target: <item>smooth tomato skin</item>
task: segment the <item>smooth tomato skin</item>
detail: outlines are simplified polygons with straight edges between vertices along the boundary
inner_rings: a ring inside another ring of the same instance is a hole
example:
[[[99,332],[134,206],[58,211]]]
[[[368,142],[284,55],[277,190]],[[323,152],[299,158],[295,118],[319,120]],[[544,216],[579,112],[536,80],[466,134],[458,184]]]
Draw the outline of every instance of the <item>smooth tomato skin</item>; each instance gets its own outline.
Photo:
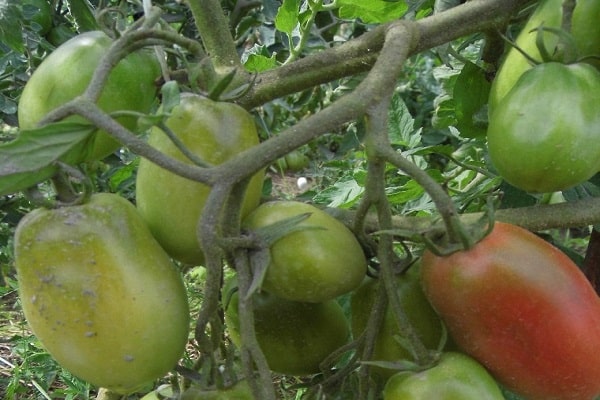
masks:
[[[505,400],[496,382],[483,366],[469,356],[454,352],[443,353],[437,365],[431,368],[420,372],[400,372],[391,377],[387,382],[383,394],[383,400]]]
[[[597,109],[600,102],[600,72],[590,65],[584,64],[566,65],[552,62],[539,65],[523,74],[514,86],[490,115],[488,131],[488,146],[491,160],[501,176],[509,183],[527,192],[554,192],[570,188],[591,178],[600,168],[600,143],[597,138],[600,133],[600,114]]]
[[[323,211],[311,205],[295,201],[274,201],[260,204],[243,222],[243,227],[250,230],[267,226],[276,222],[305,213],[311,213],[310,217],[300,222],[299,226],[315,228],[292,232],[272,244],[270,248],[271,258],[263,283],[262,288],[267,291],[285,299],[304,302],[319,302],[333,299],[358,287],[366,274],[366,258],[359,243],[351,231],[342,223]]]
[[[572,26],[571,33],[581,57],[600,53],[600,25],[597,18],[600,14],[600,3],[596,0],[578,0],[572,16]],[[530,32],[540,26],[558,28],[562,25],[562,0],[542,0],[536,9],[524,26],[515,41],[517,45],[536,60],[541,61],[541,57],[536,44],[537,31]],[[516,48],[510,47],[492,83],[489,98],[489,109],[492,113],[501,100],[510,90],[524,72],[532,68],[531,64]],[[548,49],[553,49],[557,44],[558,36],[547,31],[544,35],[544,41]],[[590,58],[585,61],[600,68],[600,61]]]
[[[24,88],[18,104],[18,118],[20,128],[24,130],[34,128],[46,114],[82,94],[87,87],[99,62],[114,41],[101,31],[91,31],[77,35],[64,43],[46,57],[33,73]],[[152,52],[138,51],[123,58],[111,72],[98,102],[98,107],[107,112],[125,110],[149,113],[156,99],[157,88],[154,82],[160,75],[159,64]],[[77,148],[72,151],[79,154],[75,157],[70,157],[75,163],[98,160],[107,156],[119,148],[120,143],[101,130],[94,134],[91,142],[84,148]],[[137,118],[127,116],[116,119],[128,129],[136,129]],[[82,117],[72,116],[67,119],[83,121]]]
[[[115,194],[95,194],[83,205],[52,209],[37,209],[28,214],[20,221],[15,234],[15,264],[18,276],[20,297],[25,316],[34,333],[48,351],[65,369],[94,385],[120,393],[127,393],[164,375],[175,366],[182,354],[188,338],[189,324],[189,310],[186,291],[180,275],[167,255],[153,238],[132,204]]]
[[[429,349],[437,349],[443,336],[443,324],[439,317],[429,303],[422,290],[419,275],[420,266],[414,265],[404,274],[397,276],[397,292],[404,311],[423,344]],[[414,360],[411,352],[400,344],[396,338],[399,334],[397,324],[391,308],[387,306],[384,319],[376,338],[372,361],[387,361]],[[380,280],[367,277],[358,289],[351,294],[351,310],[352,316],[351,325],[354,338],[359,337],[366,327],[375,301],[378,287],[383,284]],[[385,380],[397,373],[397,370],[372,366],[371,371]]]
[[[445,257],[438,257],[427,251],[423,254],[421,276],[425,294],[444,321],[452,338],[460,348],[486,366],[493,376],[510,389],[530,400],[589,400],[600,394],[600,300],[588,280],[573,262],[559,250],[530,232],[514,225],[496,222],[492,232],[468,251],[457,252]]]
[[[281,374],[297,376],[314,374],[320,372],[319,364],[332,352],[347,343],[350,337],[350,327],[342,309],[335,299],[319,303],[308,303],[291,301],[283,299],[263,291],[254,295],[253,300],[256,338],[271,370]],[[231,299],[225,311],[225,320],[232,342],[241,347],[240,327],[238,307],[239,297],[236,291],[231,295]]]
[[[172,257],[186,264],[201,265],[205,260],[195,231],[210,190],[209,186],[179,176],[145,159],[141,159],[137,173],[136,190],[136,198],[138,210],[159,242]],[[188,149],[207,163],[213,165],[221,164],[247,149],[260,143],[253,118],[246,110],[232,103],[216,102],[198,95],[183,94],[179,105],[175,106],[165,123]],[[148,143],[163,153],[188,164],[193,164],[171,141],[161,129],[153,128],[150,133]],[[242,216],[245,216],[258,206],[262,192],[264,172],[260,171],[253,176],[249,184],[243,201]]]

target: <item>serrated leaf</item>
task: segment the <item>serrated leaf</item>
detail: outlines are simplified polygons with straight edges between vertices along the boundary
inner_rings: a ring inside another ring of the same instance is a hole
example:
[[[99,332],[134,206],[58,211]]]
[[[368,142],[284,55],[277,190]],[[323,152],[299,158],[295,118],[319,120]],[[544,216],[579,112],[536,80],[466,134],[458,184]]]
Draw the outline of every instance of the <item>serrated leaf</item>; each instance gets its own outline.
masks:
[[[481,137],[485,136],[487,127],[487,105],[491,84],[486,78],[483,69],[472,63],[468,62],[464,66],[455,83],[453,94],[457,122],[456,127],[460,132],[462,137]]]
[[[247,59],[244,65],[248,71],[257,73],[272,69],[277,66],[276,54],[273,54],[269,57],[263,55],[257,54],[249,54]]]
[[[338,11],[340,18],[345,19],[354,19],[359,18],[365,23],[381,23],[390,21],[402,17],[409,8],[405,1],[394,2],[390,2],[383,0],[372,0],[368,1],[362,0],[339,0],[338,3],[340,7]]]
[[[402,145],[411,148],[421,141],[419,135],[414,135],[414,119],[410,113],[405,103],[402,99],[400,95],[396,93],[392,98],[389,111],[388,123],[391,143],[394,145]]]
[[[55,162],[61,159],[75,147],[83,145],[94,131],[95,127],[85,123],[65,122],[59,122],[23,132],[13,141],[0,145],[0,195],[14,193],[28,188],[51,177],[55,173],[57,168]]]
[[[275,18],[275,25],[276,29],[287,34],[291,36],[293,31],[298,23],[299,19],[299,12],[300,0],[283,0],[282,4],[279,8],[277,14]]]
[[[347,177],[334,183],[334,185],[329,188],[322,191],[315,196],[315,202],[320,204],[327,203],[328,207],[333,207],[350,208],[360,197],[360,196],[364,191],[364,187],[360,186],[354,178],[347,178]]]

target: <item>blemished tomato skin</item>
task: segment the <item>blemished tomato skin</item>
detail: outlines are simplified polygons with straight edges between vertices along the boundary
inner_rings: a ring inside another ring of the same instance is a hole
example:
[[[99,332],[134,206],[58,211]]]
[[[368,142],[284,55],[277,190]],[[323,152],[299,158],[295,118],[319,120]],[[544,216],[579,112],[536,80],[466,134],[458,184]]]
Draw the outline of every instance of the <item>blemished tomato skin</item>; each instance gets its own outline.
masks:
[[[397,292],[404,311],[423,344],[429,349],[437,349],[442,339],[444,327],[442,322],[427,300],[421,287],[419,276],[420,265],[413,265],[407,272],[397,277]],[[397,340],[399,333],[397,323],[389,304],[386,308],[384,320],[378,332],[375,342],[372,357],[372,361],[388,361],[413,360],[414,358],[410,351]],[[367,326],[368,320],[372,312],[378,288],[383,283],[378,279],[368,278],[364,279],[360,287],[351,293],[351,310],[352,314],[351,325],[354,338],[358,338]],[[372,373],[386,379],[398,371],[393,369],[371,366]]]
[[[116,194],[95,194],[85,204],[54,209],[37,209],[28,214],[20,221],[15,234],[15,264],[18,276],[20,298],[25,316],[34,333],[53,358],[62,366],[76,376],[93,384],[120,393],[128,393],[163,376],[174,367],[182,355],[188,339],[189,323],[189,310],[186,291],[180,275],[167,255],[153,238],[132,204]]]
[[[295,201],[273,201],[262,204],[244,219],[243,227],[250,230],[267,226],[279,221],[310,212],[310,216],[298,224],[310,229],[296,231],[289,233],[272,244],[270,248],[271,258],[262,286],[263,289],[285,299],[304,302],[319,302],[333,299],[351,291],[358,287],[366,274],[366,259],[359,242],[350,230],[342,223],[323,211],[309,204]]]
[[[509,183],[525,191],[537,193],[546,193],[564,190],[586,181],[600,170],[600,114],[597,109],[600,102],[600,72],[588,64],[576,64],[568,65],[551,62],[538,65],[524,73],[490,115],[487,135],[490,158],[500,175]]]
[[[489,374],[483,366],[469,356],[454,352],[443,353],[436,365],[423,371],[417,372],[406,371],[397,373],[387,381],[383,394],[383,400],[503,400],[504,396],[493,377]]]
[[[496,222],[493,231],[469,250],[456,252],[441,258],[426,250],[422,260],[421,278],[425,293],[433,306],[445,322],[449,332],[459,348],[483,364],[501,383],[529,400],[591,400],[600,393],[600,300],[590,283],[579,269],[564,253],[527,230],[510,224]]]
[[[275,372],[288,375],[299,376],[320,373],[320,364],[330,354],[348,342],[350,335],[350,327],[342,309],[335,299],[319,303],[308,303],[291,301],[283,299],[263,291],[254,295],[253,299],[256,339],[264,354],[270,369]],[[225,311],[225,319],[232,342],[241,347],[241,339],[238,307],[239,297],[236,291],[232,296]],[[227,293],[227,287],[233,287],[227,284],[223,293]]]
[[[571,33],[581,57],[600,53],[600,25],[598,21],[600,13],[600,3],[596,0],[578,0],[573,13]],[[544,27],[559,28],[562,21],[562,0],[542,0],[515,40],[516,45],[537,61],[541,61],[541,57],[536,44],[536,31],[530,32],[543,24]],[[530,69],[532,65],[520,51],[512,47],[507,52],[501,66],[496,75],[491,87],[489,98],[489,111],[493,111],[501,100],[510,90],[524,72]],[[551,50],[556,46],[559,38],[555,33],[544,32],[544,41],[547,48]],[[585,61],[600,68],[600,61],[593,58],[587,58]]]
[[[65,42],[46,57],[33,73],[24,88],[18,104],[18,115],[19,127],[24,130],[35,128],[40,121],[46,114],[82,94],[87,87],[99,62],[114,41],[101,31],[89,31],[76,36]],[[103,111],[110,112],[120,110],[136,111],[142,113],[149,113],[156,99],[157,87],[154,82],[160,75],[159,63],[153,53],[142,50],[130,54],[119,62],[111,72],[97,104]],[[84,148],[77,148],[72,151],[81,153],[74,158],[75,163],[102,159],[119,148],[119,143],[105,132],[98,130],[93,137],[93,141]],[[137,121],[135,117],[126,116],[116,119],[129,129],[135,129]],[[82,121],[82,117],[72,116],[67,119]]]
[[[209,186],[179,176],[145,159],[141,158],[136,179],[136,198],[138,210],[159,242],[172,257],[186,264],[201,265],[204,261],[204,256],[197,237],[197,226],[210,190]],[[212,165],[220,164],[234,157],[243,151],[259,143],[259,138],[253,118],[246,110],[232,103],[217,102],[198,95],[186,93],[182,95],[180,104],[173,109],[165,123],[191,152],[198,156],[206,163]],[[159,128],[153,128],[150,133],[148,143],[165,154],[188,164],[193,164]],[[245,216],[258,206],[262,192],[264,170],[254,175],[248,185],[242,207],[242,216]]]

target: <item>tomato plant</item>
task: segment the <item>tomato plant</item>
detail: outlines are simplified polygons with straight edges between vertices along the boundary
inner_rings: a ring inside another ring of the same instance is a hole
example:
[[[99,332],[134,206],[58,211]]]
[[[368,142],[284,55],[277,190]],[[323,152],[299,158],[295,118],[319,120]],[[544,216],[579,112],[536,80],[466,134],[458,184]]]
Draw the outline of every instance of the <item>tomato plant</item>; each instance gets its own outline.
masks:
[[[579,56],[600,55],[600,26],[597,21],[600,14],[600,2],[593,0],[578,0],[572,16],[572,26],[571,31]],[[562,20],[562,0],[542,0],[515,40],[515,44],[527,54],[538,61],[542,61],[536,42],[537,32],[533,30],[541,26],[552,28],[560,28]],[[532,65],[522,53],[514,48],[510,48],[507,53],[493,81],[489,97],[489,108],[492,112],[502,99],[510,90],[524,72],[530,69]],[[545,32],[543,35],[545,47],[552,53],[558,42],[559,38],[555,33]],[[592,58],[585,59],[600,68],[600,62]]]
[[[172,257],[185,263],[199,265],[205,260],[195,231],[203,208],[211,187],[179,176],[145,159],[141,159],[137,174],[136,187],[137,208],[156,238]],[[186,94],[182,96],[180,104],[173,109],[166,121],[166,125],[192,153],[201,158],[203,162],[213,165],[222,163],[243,151],[258,144],[259,140],[254,121],[250,114],[240,107],[232,103],[218,102],[194,94]],[[154,127],[147,142],[158,150],[183,162],[193,164],[173,143],[161,129]],[[242,211],[244,216],[257,207],[262,191],[263,171],[254,175],[247,189]]]
[[[565,254],[532,233],[514,225],[496,222],[492,232],[469,250],[456,252],[448,256],[436,256],[428,251],[424,252],[422,263],[422,278],[425,294],[445,322],[449,332],[460,348],[486,366],[497,379],[511,389],[530,400],[590,399],[600,394],[600,358],[596,357],[600,344],[600,299],[581,271]]]
[[[289,233],[275,242],[270,247],[270,261],[263,281],[262,288],[280,297],[295,301],[318,302],[333,299],[358,287],[366,274],[366,258],[359,243],[351,231],[343,224],[323,211],[311,205],[294,201],[275,201],[261,204],[243,222],[244,227],[251,230],[264,227],[277,222],[306,213],[311,215],[297,225],[306,228]]]
[[[320,303],[310,303],[289,301],[263,291],[254,295],[253,299],[256,337],[271,370],[285,375],[308,375],[320,372],[320,364],[332,352],[345,344],[350,339],[350,330],[348,322],[341,307],[334,299]],[[225,311],[225,320],[232,340],[236,345],[241,346],[240,327],[238,309],[239,295],[234,291]]]
[[[74,37],[63,44],[47,56],[33,73],[24,88],[18,104],[18,118],[20,128],[24,130],[34,128],[46,114],[82,94],[87,87],[98,64],[113,42],[105,33],[98,31],[90,31]],[[157,89],[153,81],[160,76],[159,65],[153,53],[141,51],[130,54],[119,62],[111,72],[98,101],[98,106],[106,112],[125,110],[148,113],[155,102]],[[119,143],[105,132],[99,131],[93,137],[92,141],[83,148],[74,149],[75,155],[73,159],[75,163],[101,159],[118,149]],[[136,129],[137,118],[130,116],[124,116],[116,119],[129,129]],[[70,120],[82,120],[82,118],[73,116]]]
[[[488,145],[491,161],[503,178],[514,186],[530,192],[552,192],[566,189],[590,179],[600,169],[600,144],[597,139],[600,116],[597,111],[597,106],[600,102],[600,72],[586,64],[567,65],[552,62],[539,65],[523,74],[514,86],[490,115],[488,134]]]
[[[419,278],[419,265],[413,265],[406,273],[397,276],[397,292],[404,311],[411,324],[426,347],[430,349],[437,349],[443,337],[443,328],[442,322],[427,300],[422,290]],[[379,328],[372,357],[373,361],[395,361],[413,359],[410,349],[406,348],[399,340],[399,334],[397,324],[392,310],[387,306],[383,323]],[[381,285],[380,280],[366,277],[360,287],[351,294],[351,310],[352,316],[351,323],[353,335],[356,339],[363,332],[366,326],[374,305],[377,287]],[[385,378],[389,378],[396,370],[372,366],[372,368],[376,373]]]
[[[48,352],[65,368],[77,376],[95,385],[121,393],[127,393],[162,376],[175,366],[182,354],[188,338],[189,312],[186,292],[181,277],[166,254],[154,239],[131,203],[116,194],[95,194],[85,204],[54,209],[38,209],[25,216],[19,224],[15,236],[15,263],[18,275],[21,302],[27,321]]]
[[[397,373],[388,380],[384,389],[383,400],[504,400],[503,395],[494,379],[483,366],[473,359],[461,353],[450,352],[443,354],[437,364],[430,368],[417,372],[405,371]]]

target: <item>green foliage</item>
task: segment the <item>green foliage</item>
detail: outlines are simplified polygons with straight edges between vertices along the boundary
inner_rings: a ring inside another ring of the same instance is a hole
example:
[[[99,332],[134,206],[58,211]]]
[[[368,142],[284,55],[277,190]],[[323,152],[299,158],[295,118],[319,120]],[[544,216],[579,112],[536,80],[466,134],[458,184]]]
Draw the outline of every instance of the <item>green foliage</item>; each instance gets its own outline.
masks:
[[[340,18],[347,19],[353,19],[358,18],[365,23],[380,23],[399,18],[404,15],[408,8],[407,2],[401,1],[374,0],[372,1],[350,0],[340,0],[336,3],[340,6],[339,13]]]

